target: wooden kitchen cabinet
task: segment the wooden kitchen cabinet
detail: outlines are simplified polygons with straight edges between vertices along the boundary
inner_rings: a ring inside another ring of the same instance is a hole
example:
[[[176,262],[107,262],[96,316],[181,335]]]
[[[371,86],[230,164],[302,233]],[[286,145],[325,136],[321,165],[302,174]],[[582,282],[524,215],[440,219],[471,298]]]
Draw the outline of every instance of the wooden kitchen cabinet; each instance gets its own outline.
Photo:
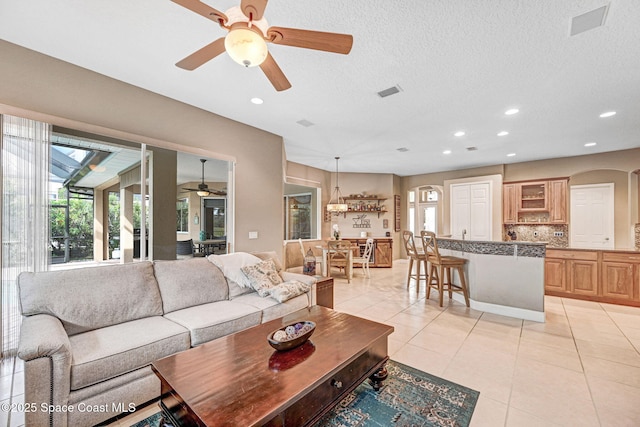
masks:
[[[563,259],[547,258],[545,260],[545,291],[567,292],[566,280],[567,276],[567,261]]]
[[[548,191],[548,181],[537,181],[532,182],[520,183],[516,186],[517,194],[518,212],[543,212],[548,211],[549,196]]]
[[[640,301],[640,254],[634,253],[604,253],[602,264],[602,295],[611,298]]]
[[[503,223],[508,224],[514,224],[518,222],[517,209],[517,195],[516,184],[503,184]]]
[[[555,180],[549,181],[549,222],[557,224],[565,224],[568,222],[567,213],[567,190],[568,184],[567,180],[563,179],[561,180]]]
[[[545,260],[545,291],[558,292],[565,292],[578,295],[595,296],[598,294],[598,255],[597,251],[581,251],[559,250],[548,249]]]
[[[616,251],[555,249],[547,249],[545,261],[545,293],[549,295],[636,306],[640,306],[640,252]]]
[[[569,278],[569,289],[573,294],[591,296],[598,296],[598,262],[593,260],[588,260],[578,259],[569,261],[569,266],[568,270]]]
[[[567,208],[568,178],[557,178],[544,181],[511,182],[503,184],[503,224],[564,224],[568,222]]]

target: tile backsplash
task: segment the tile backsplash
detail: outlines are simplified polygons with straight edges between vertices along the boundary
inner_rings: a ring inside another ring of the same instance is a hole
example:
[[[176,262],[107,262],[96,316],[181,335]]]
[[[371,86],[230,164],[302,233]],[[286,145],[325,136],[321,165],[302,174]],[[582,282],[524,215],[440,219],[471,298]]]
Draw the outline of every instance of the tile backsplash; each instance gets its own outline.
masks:
[[[640,250],[640,224],[635,224],[635,230],[634,228],[635,234],[635,249]]]
[[[569,246],[569,238],[568,234],[569,228],[567,224],[540,224],[533,223],[529,224],[505,224],[503,227],[503,241],[520,241],[543,242],[547,242],[549,247],[566,248]],[[638,227],[636,227],[636,245],[638,245]]]

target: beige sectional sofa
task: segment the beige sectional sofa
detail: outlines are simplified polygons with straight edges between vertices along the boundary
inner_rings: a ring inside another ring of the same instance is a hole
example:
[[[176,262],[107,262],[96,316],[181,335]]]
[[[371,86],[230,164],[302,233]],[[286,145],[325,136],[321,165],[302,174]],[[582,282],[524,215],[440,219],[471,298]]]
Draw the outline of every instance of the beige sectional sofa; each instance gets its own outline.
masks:
[[[308,285],[309,291],[282,302],[269,297],[261,297],[253,289],[241,286],[235,281],[227,278],[218,264],[228,258],[194,258],[186,260],[147,262],[84,268],[71,270],[20,274],[18,282],[23,318],[18,356],[25,361],[25,401],[31,410],[26,413],[26,426],[85,426],[97,424],[123,412],[130,411],[160,395],[160,382],[150,368],[150,362],[237,331],[274,319],[304,308],[314,303],[315,278],[280,270],[278,274],[285,280],[298,280]],[[261,259],[276,258],[274,253],[256,254]]]

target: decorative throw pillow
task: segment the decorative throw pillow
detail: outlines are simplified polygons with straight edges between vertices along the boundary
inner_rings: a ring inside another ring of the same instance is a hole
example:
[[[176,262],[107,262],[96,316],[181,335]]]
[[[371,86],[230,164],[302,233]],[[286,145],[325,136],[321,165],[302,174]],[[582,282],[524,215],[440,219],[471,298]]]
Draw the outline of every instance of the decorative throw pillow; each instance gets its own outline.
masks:
[[[248,279],[251,285],[261,297],[269,296],[271,288],[283,282],[282,279],[278,273],[274,261],[271,259],[260,262],[251,266],[242,267],[241,269]]]
[[[312,285],[301,282],[297,280],[291,280],[277,285],[270,290],[271,297],[275,299],[281,303],[286,301],[290,299],[303,294],[309,292],[312,287]]]
[[[254,265],[260,262],[260,258],[245,252],[238,252],[234,253],[221,255],[210,255],[207,259],[220,268],[227,279],[234,282],[239,286],[243,288],[252,288],[251,284],[247,277],[241,270],[244,267]]]

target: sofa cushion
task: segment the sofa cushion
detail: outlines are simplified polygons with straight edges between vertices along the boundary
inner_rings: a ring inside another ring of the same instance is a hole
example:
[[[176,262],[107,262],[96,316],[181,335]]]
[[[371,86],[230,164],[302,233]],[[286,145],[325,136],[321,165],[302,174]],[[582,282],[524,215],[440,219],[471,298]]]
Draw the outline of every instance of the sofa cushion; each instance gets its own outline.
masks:
[[[191,345],[196,346],[212,340],[256,325],[260,323],[262,316],[261,311],[255,307],[243,304],[238,304],[233,301],[219,301],[214,303],[195,306],[165,314],[166,318],[181,325],[189,330],[191,335]]]
[[[250,282],[252,288],[256,290],[258,294],[262,297],[268,296],[270,293],[270,289],[283,282],[283,281],[276,269],[275,264],[272,259],[267,259],[269,260],[261,261],[254,265],[242,267],[241,270],[246,275]]]
[[[175,311],[192,306],[229,299],[229,288],[226,280],[221,270],[206,259],[197,257],[191,259],[168,261],[154,261],[154,270],[162,298],[164,313]]]
[[[21,273],[18,282],[22,314],[26,316],[37,314],[50,314],[60,319],[69,336],[100,328],[147,317],[162,315],[162,301],[151,262],[139,262],[119,265],[112,265],[60,271],[34,272]]]
[[[153,316],[86,332],[70,337],[72,355],[71,376],[71,389],[76,390],[126,373],[147,365],[158,359],[189,348],[190,342],[189,332],[181,326],[161,316]]]
[[[261,261],[261,259],[248,253],[242,252],[237,252],[235,253],[220,255],[211,255],[206,258],[220,268],[227,279],[233,281],[243,288],[251,288],[250,282],[241,270],[242,267],[253,265]]]
[[[287,315],[308,307],[311,305],[311,294],[307,293],[293,298],[283,303],[279,303],[275,300],[271,298],[265,298],[261,297],[255,293],[244,295],[234,299],[234,302],[248,305],[256,308],[262,310],[262,323],[270,321]]]
[[[282,264],[279,259],[278,256],[275,251],[266,251],[262,252],[251,252],[252,255],[254,255],[264,261],[265,260],[272,259],[274,262],[277,271],[279,272],[284,269],[283,268]]]
[[[285,282],[281,283],[270,289],[269,295],[278,302],[282,303],[290,299],[303,294],[307,293],[311,290],[313,285],[301,282],[297,280],[292,280]]]

